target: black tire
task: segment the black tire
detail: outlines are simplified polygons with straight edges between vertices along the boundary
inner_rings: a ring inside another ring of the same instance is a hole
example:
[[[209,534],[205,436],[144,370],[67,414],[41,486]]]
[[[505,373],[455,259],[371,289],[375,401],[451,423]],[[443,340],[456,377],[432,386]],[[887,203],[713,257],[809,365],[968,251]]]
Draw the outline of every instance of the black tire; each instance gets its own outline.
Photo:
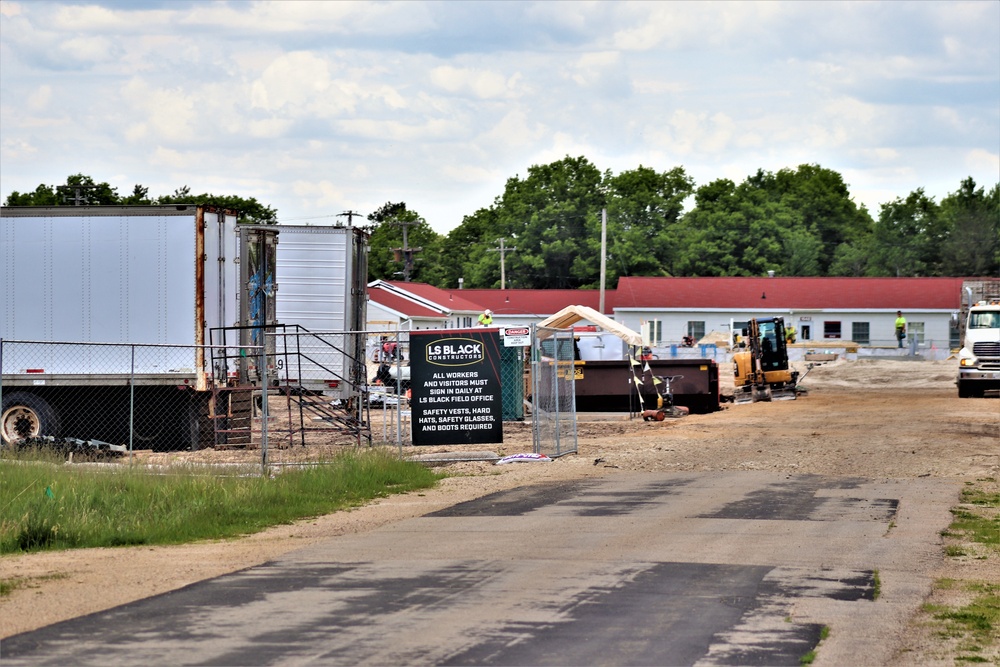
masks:
[[[60,437],[60,422],[58,416],[46,401],[38,395],[27,392],[16,392],[9,394],[4,394],[0,414],[0,436],[3,445],[9,445],[21,439],[43,436]]]
[[[975,383],[966,381],[967,382],[958,381],[958,394],[959,398],[972,398],[983,397],[985,393],[984,389],[978,387]]]

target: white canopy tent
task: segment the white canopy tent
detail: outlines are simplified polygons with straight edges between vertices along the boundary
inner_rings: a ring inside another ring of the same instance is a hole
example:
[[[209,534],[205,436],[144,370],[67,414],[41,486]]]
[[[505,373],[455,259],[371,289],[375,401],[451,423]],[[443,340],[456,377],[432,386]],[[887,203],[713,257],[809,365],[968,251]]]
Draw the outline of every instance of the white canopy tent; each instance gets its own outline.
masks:
[[[537,328],[567,329],[580,321],[588,321],[617,336],[631,346],[642,346],[642,339],[640,334],[607,317],[590,307],[578,305],[570,305],[538,323]],[[538,337],[544,339],[550,334],[539,330]]]

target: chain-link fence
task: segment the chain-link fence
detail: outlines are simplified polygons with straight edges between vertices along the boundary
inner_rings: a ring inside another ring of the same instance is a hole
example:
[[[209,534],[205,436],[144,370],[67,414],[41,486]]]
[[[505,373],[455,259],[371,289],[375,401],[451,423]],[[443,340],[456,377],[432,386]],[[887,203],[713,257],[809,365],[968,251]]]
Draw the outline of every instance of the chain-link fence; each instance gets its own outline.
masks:
[[[267,329],[264,346],[242,345],[237,330],[211,330],[210,345],[198,346],[0,340],[0,425],[4,444],[42,438],[71,448],[161,452],[227,450],[234,461],[278,463],[320,459],[349,446],[412,446],[410,402],[410,331],[400,330],[314,333],[297,328],[276,326]],[[505,422],[526,420],[525,406],[530,407],[535,451],[558,455],[576,451],[576,408],[573,334],[569,330],[533,329],[531,348],[509,347],[500,342],[502,418]],[[864,356],[865,348],[832,350],[849,361]],[[729,350],[712,347],[707,357],[717,356],[719,365],[728,364]],[[530,374],[526,373],[525,352],[530,349]],[[262,387],[267,386],[267,402],[263,401]]]
[[[552,329],[533,326],[531,356],[532,397],[531,401],[534,451],[552,456],[559,456],[577,452],[577,441],[575,397],[575,366],[574,335],[572,330]]]
[[[112,451],[151,449],[164,451],[191,450],[215,443],[210,420],[213,378],[206,370],[213,355],[220,351],[209,346],[150,345],[0,340],[0,429],[5,446],[19,442],[86,443],[91,448]],[[233,347],[229,355],[233,360],[259,357],[259,348]],[[238,370],[235,363],[229,368],[218,369],[224,378],[234,377]]]
[[[0,340],[0,391],[3,443],[83,442],[90,448],[124,452],[228,451],[227,458],[242,462],[259,457],[267,464],[319,459],[346,446],[411,445],[409,393],[410,350],[409,331],[317,332],[279,325],[255,332],[264,345],[248,345],[245,326],[209,330],[209,345],[197,346]],[[524,420],[525,373],[523,347],[501,348],[503,420]]]

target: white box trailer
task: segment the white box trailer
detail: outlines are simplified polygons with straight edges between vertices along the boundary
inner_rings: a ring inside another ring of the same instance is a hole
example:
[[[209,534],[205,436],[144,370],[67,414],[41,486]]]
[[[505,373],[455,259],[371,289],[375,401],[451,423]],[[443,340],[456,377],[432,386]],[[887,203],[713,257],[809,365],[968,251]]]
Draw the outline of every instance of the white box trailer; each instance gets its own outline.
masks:
[[[366,327],[368,234],[357,226],[306,226],[282,224],[276,258],[277,272],[282,288],[276,306],[277,321],[280,325],[276,343],[276,354],[280,380],[314,392],[321,392],[335,398],[346,399],[363,384],[365,341],[362,333]]]
[[[266,228],[238,230],[236,213],[201,205],[130,207],[3,207],[0,211],[0,333],[3,343],[0,425],[4,441],[38,435],[122,441],[121,424],[132,420],[139,439],[164,447],[195,446],[204,438],[206,406],[215,378],[227,383],[237,373],[255,373],[253,362],[237,357],[232,367],[211,369],[211,354],[203,346],[210,343],[213,329],[273,321],[273,260],[276,232]],[[269,274],[263,280],[247,278],[263,269]],[[259,284],[254,295],[247,291],[249,284]]]

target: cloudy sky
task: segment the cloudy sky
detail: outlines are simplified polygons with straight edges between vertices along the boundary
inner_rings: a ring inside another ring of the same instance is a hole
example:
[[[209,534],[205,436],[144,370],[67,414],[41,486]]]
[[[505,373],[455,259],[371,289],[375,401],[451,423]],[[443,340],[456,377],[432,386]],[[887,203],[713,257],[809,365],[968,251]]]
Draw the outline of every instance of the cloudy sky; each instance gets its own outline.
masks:
[[[620,172],[641,165],[664,171],[680,165],[701,185],[722,177],[739,182],[752,173],[814,163],[841,172],[855,200],[877,215],[878,205],[921,188],[939,200],[969,176],[988,188],[1000,181],[1000,2],[554,2],[321,2],[196,2],[181,0],[58,2],[0,0],[0,199],[83,172],[128,194],[137,182],[159,196],[186,184],[194,192],[251,196],[276,208],[282,222],[330,225],[347,209],[367,214],[388,201],[403,201],[443,234],[502,194],[507,179],[566,156],[584,156],[602,171]]]

